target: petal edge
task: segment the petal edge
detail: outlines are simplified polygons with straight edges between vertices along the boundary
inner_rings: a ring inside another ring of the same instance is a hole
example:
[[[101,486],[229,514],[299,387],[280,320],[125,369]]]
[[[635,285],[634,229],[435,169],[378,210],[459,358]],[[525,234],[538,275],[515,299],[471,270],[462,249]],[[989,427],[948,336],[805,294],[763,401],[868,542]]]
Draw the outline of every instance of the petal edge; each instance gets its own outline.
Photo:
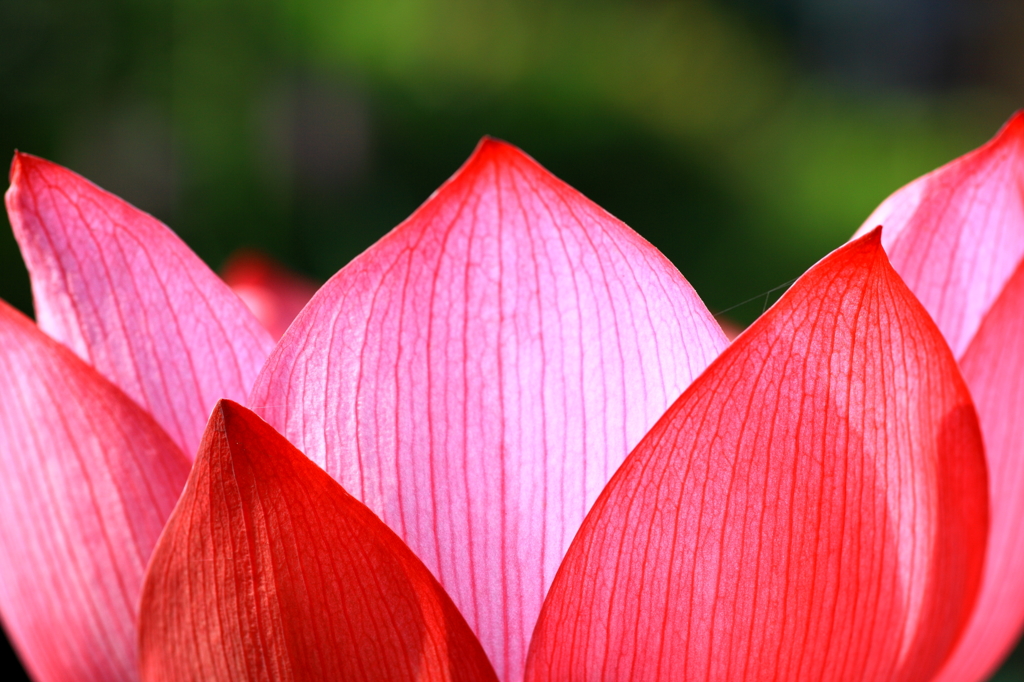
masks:
[[[214,411],[187,488],[158,545],[148,571],[141,604],[140,641],[142,679],[147,682],[203,679],[226,680],[465,680],[495,680],[483,650],[446,594],[412,552],[376,517],[257,416],[231,401],[221,401]]]
[[[987,526],[986,472],[976,416],[956,363],[934,323],[888,264],[875,231],[833,253],[803,276],[778,303],[730,346],[684,394],[627,459],[595,505],[573,543],[546,600],[531,647],[526,680],[564,679],[843,680],[877,679],[915,681],[928,679],[943,663],[969,617],[980,579]]]
[[[5,197],[11,224],[31,277],[37,322],[43,331],[66,345],[147,410],[191,459],[211,409],[220,397],[244,400],[274,342],[241,301],[169,228],[150,216],[67,169],[43,159],[18,152],[11,165],[11,186]]]
[[[520,679],[530,635],[545,591],[586,510],[625,455],[684,388],[727,343],[723,333],[679,271],[648,242],[511,145],[485,137],[465,165],[402,224],[325,284],[284,336],[253,389],[250,405],[396,530],[440,580],[475,630],[503,680]]]
[[[147,413],[74,354],[39,331],[31,321],[0,300],[0,546],[0,606],[7,631],[33,677],[41,682],[137,680],[135,609],[147,560],[188,476],[189,461]]]

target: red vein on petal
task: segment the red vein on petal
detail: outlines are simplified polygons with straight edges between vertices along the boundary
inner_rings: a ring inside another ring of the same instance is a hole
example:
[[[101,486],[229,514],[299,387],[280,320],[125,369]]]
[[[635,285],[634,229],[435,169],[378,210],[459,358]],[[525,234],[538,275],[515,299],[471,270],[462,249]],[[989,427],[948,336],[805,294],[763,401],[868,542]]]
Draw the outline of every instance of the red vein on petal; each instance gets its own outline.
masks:
[[[496,679],[482,648],[442,588],[400,539],[368,510],[256,415],[229,401],[221,401],[212,416],[188,484],[152,557],[143,592],[139,626],[142,680],[422,680],[483,681]],[[191,574],[194,566],[214,566],[213,576]],[[207,620],[210,613],[218,614],[216,625]]]
[[[256,410],[399,532],[453,596],[505,680],[521,678],[528,642],[545,590],[586,509],[629,450],[684,388],[726,344],[721,330],[677,270],[649,244],[510,145],[485,139],[465,166],[405,222],[335,276],[307,306],[272,355],[249,400]],[[324,406],[311,415],[305,405]]]
[[[937,682],[987,679],[1011,650],[1024,628],[1024,575],[1021,570],[1024,559],[1024,503],[1021,495],[1024,486],[1024,371],[1024,273],[1022,262],[991,308],[961,360],[962,371],[977,405],[988,460],[992,521],[982,589],[970,625]]]
[[[135,609],[146,561],[187,477],[188,461],[164,431],[128,397],[67,349],[44,335],[29,320],[0,301],[0,492],[0,541],[5,549],[0,558],[0,607],[7,630],[35,679],[46,681],[73,680],[130,680],[136,678]]]
[[[749,680],[924,680],[938,671],[968,621],[980,581],[987,526],[986,476],[980,435],[970,396],[940,331],[887,263],[876,231],[837,251],[809,271],[767,314],[735,341],[678,400],[625,461],[594,506],[575,539],[548,594],[531,644],[526,680],[648,679]]]
[[[272,340],[242,303],[165,225],[66,169],[36,157],[18,153],[11,167],[11,187],[5,196],[11,223],[31,276],[39,328],[74,351],[153,415],[190,458],[194,453],[210,410],[219,397],[244,398],[271,348]]]
[[[883,242],[894,267],[936,321],[957,357],[961,358],[983,318],[1024,255],[1024,112],[1017,112],[990,142],[901,188],[882,203],[858,231],[858,236],[883,224]]]

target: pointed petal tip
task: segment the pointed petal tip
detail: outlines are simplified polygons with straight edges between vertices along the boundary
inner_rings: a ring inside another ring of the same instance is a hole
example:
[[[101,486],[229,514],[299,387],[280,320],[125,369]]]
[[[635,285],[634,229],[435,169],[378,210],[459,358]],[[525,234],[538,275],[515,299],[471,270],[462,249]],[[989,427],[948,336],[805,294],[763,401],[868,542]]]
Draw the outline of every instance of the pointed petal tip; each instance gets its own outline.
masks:
[[[18,152],[12,161],[12,185],[6,196],[8,215],[31,278],[37,321],[41,330],[74,351],[151,414],[187,454],[194,454],[213,405],[222,396],[243,400],[275,342],[241,300],[166,225],[71,170],[50,161]],[[142,369],[157,367],[158,373]]]
[[[864,679],[931,679],[969,617],[981,574],[987,526],[984,451],[967,390],[938,328],[885,260],[878,227],[828,255],[798,280],[776,305],[746,330],[683,394],[620,467],[578,531],[547,596],[532,639],[526,680],[570,679],[574,670],[601,669],[607,678],[654,679],[706,678],[737,680],[762,679],[763,651],[776,651],[777,679],[841,679],[864,674]],[[784,527],[789,545],[829,559],[780,563],[772,548]],[[849,596],[869,590],[876,596],[875,607]],[[897,554],[899,564],[875,561],[873,552]],[[887,398],[891,385],[906,386],[897,402]],[[716,424],[715,437],[699,435],[706,424]],[[846,490],[876,489],[852,498]],[[907,438],[904,425],[914,423],[914,437]],[[759,523],[766,541],[755,540]],[[789,635],[826,632],[826,637]],[[779,621],[801,625],[775,628]],[[903,578],[908,565],[917,575]]]
[[[497,668],[513,679],[519,675],[544,591],[584,514],[618,464],[679,394],[727,344],[723,332],[678,270],[648,242],[511,144],[485,136],[467,162],[408,219],[332,278],[301,313],[274,352],[248,399],[260,415],[396,529],[426,564],[436,570],[481,637]],[[505,532],[509,557],[489,552],[470,529],[494,527],[499,518],[513,519]],[[399,510],[408,505],[424,511],[421,520],[409,524]],[[495,392],[494,369],[517,378]],[[562,407],[545,416],[536,392]],[[501,442],[519,442],[513,464]],[[305,400],[315,400],[324,410],[301,410]],[[505,329],[531,330],[505,341]],[[364,480],[355,471],[382,472]]]
[[[258,427],[269,428],[261,417],[237,402],[223,397],[216,404],[211,414],[207,430],[222,433],[228,433],[241,427]]]
[[[229,430],[234,426],[240,424],[250,424],[256,422],[265,423],[263,419],[237,402],[223,397],[217,402],[210,421],[210,426],[223,430]]]
[[[940,168],[932,173],[937,173],[962,159],[986,155],[1005,146],[1024,145],[1024,108],[1014,112],[991,138],[985,143],[976,149]]]
[[[492,154],[504,151],[513,150],[522,153],[517,147],[506,141],[489,135],[483,135],[476,146],[475,154],[482,153],[488,153]]]
[[[57,165],[38,156],[15,149],[9,174],[9,178],[12,185],[19,179],[28,168],[44,166],[55,166]]]
[[[1024,110],[1015,113],[986,144],[907,184],[885,199],[867,218],[855,236],[860,237],[880,223],[885,225],[884,242],[890,262],[938,324],[957,357],[963,354],[984,315],[1024,254],[1024,207],[1018,187],[1024,174]]]
[[[515,145],[506,141],[485,134],[480,140],[471,156],[464,165],[463,170],[473,167],[477,164],[492,163],[509,163],[519,160],[524,160],[537,165],[541,165],[524,151]]]
[[[1008,145],[1024,145],[1024,108],[1013,113],[991,139],[977,149],[964,156],[969,157]],[[957,159],[950,163],[956,163]]]
[[[1015,111],[994,138],[994,140],[998,140],[1004,137],[1013,136],[1024,136],[1024,109]]]
[[[883,230],[883,226],[879,224],[854,242],[859,246],[856,250],[861,252],[863,256],[880,260],[889,266],[889,258],[884,249],[882,240]]]
[[[9,214],[17,210],[20,214],[25,208],[11,202],[25,202],[25,194],[30,194],[33,190],[33,182],[38,181],[38,177],[41,173],[45,175],[44,183],[48,184],[56,178],[63,178],[68,176],[81,177],[72,171],[44,158],[28,153],[15,149],[9,173],[9,187],[5,195]],[[80,179],[89,182],[84,177]],[[66,172],[67,176],[61,174]]]
[[[232,405],[237,405],[228,399],[222,398],[217,401],[211,414],[208,428],[222,428],[228,417],[228,413],[232,412]]]
[[[10,187],[8,192],[12,191],[19,180],[23,172],[22,168],[22,164],[31,157],[15,148],[9,173],[9,181]]]
[[[875,260],[879,260],[891,268],[888,257],[883,246],[882,240],[883,226],[878,225],[831,252],[823,258],[808,271],[809,273],[820,268],[835,268],[837,263],[855,261],[864,263]]]
[[[418,558],[387,526],[257,415],[231,400],[220,400],[215,410],[187,485],[150,561],[141,595],[139,641],[141,679],[146,682],[203,679],[251,679],[254,655],[266,679],[389,679],[498,681],[480,644],[448,596]],[[218,427],[220,417],[229,420],[226,432]]]

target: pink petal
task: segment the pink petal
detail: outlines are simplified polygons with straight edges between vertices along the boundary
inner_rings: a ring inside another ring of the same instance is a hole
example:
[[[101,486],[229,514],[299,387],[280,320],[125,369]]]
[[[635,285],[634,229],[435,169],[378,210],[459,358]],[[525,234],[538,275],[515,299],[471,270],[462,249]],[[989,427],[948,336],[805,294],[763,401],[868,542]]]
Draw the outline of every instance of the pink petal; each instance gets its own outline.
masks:
[[[189,457],[193,456],[211,409],[220,397],[244,399],[274,341],[243,304],[165,225],[65,168],[20,152],[14,159],[6,201],[11,223],[31,275],[37,320],[41,329],[73,350],[148,411]]]
[[[528,641],[546,589],[588,508],[630,448],[727,343],[719,327],[679,272],[650,244],[510,145],[486,138],[463,168],[404,223],[331,279],[298,317],[267,364],[250,398],[253,408],[394,528],[439,579],[478,636],[503,680],[521,678]]]
[[[1024,490],[1024,469],[1015,464],[1024,446],[1024,404],[1018,394],[1021,372],[1019,320],[1024,316],[1024,301],[1008,281],[1024,257],[1024,113],[1017,113],[989,144],[908,185],[884,202],[864,226],[885,223],[886,245],[895,267],[934,316],[959,357],[979,413],[991,475],[992,532],[979,606],[968,633],[941,677],[943,681],[984,678],[1005,655],[1020,632],[1024,614],[1024,554],[1016,550],[1024,544],[1024,526],[1017,519],[1023,510],[1018,500]]]
[[[268,257],[257,252],[245,250],[236,253],[230,258],[223,272],[223,280],[243,301],[274,339],[279,339],[297,315],[316,292],[318,287],[315,283],[288,270]]]
[[[137,679],[135,610],[147,560],[187,478],[189,463],[179,449],[151,418],[129,398],[63,346],[46,337],[28,319],[0,301],[0,548],[0,608],[5,626],[28,669],[39,682],[72,681],[114,682]]]
[[[251,411],[223,400],[214,411],[187,487],[160,540],[147,573],[140,611],[140,651],[142,678],[147,681],[202,680],[346,680],[495,680],[482,648],[446,594],[412,552],[381,521]]]
[[[939,679],[943,682],[986,679],[1010,651],[1024,627],[1024,474],[1024,319],[1024,266],[1022,262],[987,315],[961,361],[962,370],[976,404],[986,447],[986,456],[990,474],[991,526],[982,587],[969,627]]]
[[[928,680],[946,658],[969,616],[980,580],[987,528],[986,474],[981,439],[970,397],[950,352],[934,323],[885,260],[877,231],[838,250],[805,274],[782,300],[734,342],[678,400],[622,465],[584,522],[549,592],[531,647],[526,680],[620,679],[729,681],[798,680]]]
[[[896,270],[934,318],[957,357],[961,357],[985,315],[1024,255],[1024,112],[1019,112],[984,146],[908,184],[884,201],[866,221],[857,235],[863,234],[879,225],[884,225],[883,243]]]

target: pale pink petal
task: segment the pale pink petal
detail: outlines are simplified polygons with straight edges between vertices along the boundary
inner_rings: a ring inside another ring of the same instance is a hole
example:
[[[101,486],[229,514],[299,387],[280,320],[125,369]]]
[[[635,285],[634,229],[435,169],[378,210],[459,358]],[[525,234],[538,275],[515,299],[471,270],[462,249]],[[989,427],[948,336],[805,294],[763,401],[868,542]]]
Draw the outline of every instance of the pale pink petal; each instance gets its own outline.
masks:
[[[860,228],[859,236],[879,225],[884,226],[883,243],[896,270],[934,318],[957,357],[961,357],[985,315],[1024,255],[1024,112],[1015,114],[990,143],[908,184],[884,201]]]
[[[482,648],[442,588],[403,542],[366,508],[256,415],[231,401],[222,401],[214,410],[187,487],[153,554],[142,593],[140,623],[140,666],[144,682],[357,682],[493,682],[496,678]]]
[[[146,412],[74,354],[39,331],[33,323],[0,300],[0,584],[0,607],[5,627],[26,666],[38,682],[115,682],[137,679],[136,608],[147,560],[188,476],[188,460]]]
[[[189,457],[193,457],[208,417],[218,398],[244,399],[274,342],[244,305],[165,225],[63,167],[20,152],[14,158],[6,201],[11,223],[31,276],[37,321],[43,331],[65,344],[147,410]]]
[[[981,577],[988,524],[984,451],[971,399],[951,352],[932,320],[888,264],[875,231],[835,252],[805,274],[770,311],[740,336],[676,402],[622,465],[584,522],[549,592],[530,651],[526,680],[699,680],[703,682],[802,681],[926,681],[942,665],[970,616]]]
[[[992,521],[981,593],[968,630],[939,679],[943,682],[979,681],[986,679],[1011,650],[1024,625],[1024,471],[1024,267],[1023,263],[1011,278],[985,318],[960,363],[978,411],[988,461]]]
[[[294,322],[258,380],[249,404],[395,529],[438,578],[474,629],[503,680],[520,679],[530,635],[546,589],[585,513],[619,463],[666,408],[727,343],[719,327],[681,274],[650,244],[510,145],[486,138],[465,166],[410,218],[329,281]]]
[[[318,287],[314,282],[288,270],[270,258],[255,251],[243,250],[232,255],[223,269],[223,280],[242,300],[275,340],[280,338],[297,315],[316,292]]]

